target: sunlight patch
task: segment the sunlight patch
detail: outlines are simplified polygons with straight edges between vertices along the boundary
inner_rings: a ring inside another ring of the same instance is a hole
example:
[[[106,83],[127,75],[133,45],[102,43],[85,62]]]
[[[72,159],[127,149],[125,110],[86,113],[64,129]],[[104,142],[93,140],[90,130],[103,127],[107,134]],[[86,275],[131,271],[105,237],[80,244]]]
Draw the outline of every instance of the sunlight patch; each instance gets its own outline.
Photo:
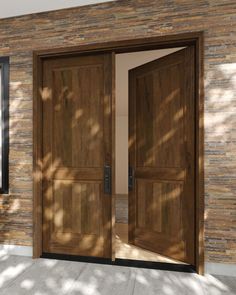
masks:
[[[32,289],[35,284],[32,280],[24,280],[23,282],[22,280],[21,287],[28,290]]]

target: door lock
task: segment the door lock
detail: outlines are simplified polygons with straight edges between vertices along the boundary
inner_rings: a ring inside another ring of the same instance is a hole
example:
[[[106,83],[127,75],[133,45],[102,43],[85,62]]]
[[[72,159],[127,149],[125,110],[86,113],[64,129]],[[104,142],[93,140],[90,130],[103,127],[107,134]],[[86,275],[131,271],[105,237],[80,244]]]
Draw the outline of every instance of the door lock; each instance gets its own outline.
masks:
[[[129,166],[128,177],[128,185],[129,191],[132,191],[133,190],[134,178],[134,170],[133,168]]]
[[[107,194],[111,194],[112,192],[111,174],[111,167],[109,165],[105,165],[104,170],[104,193]]]

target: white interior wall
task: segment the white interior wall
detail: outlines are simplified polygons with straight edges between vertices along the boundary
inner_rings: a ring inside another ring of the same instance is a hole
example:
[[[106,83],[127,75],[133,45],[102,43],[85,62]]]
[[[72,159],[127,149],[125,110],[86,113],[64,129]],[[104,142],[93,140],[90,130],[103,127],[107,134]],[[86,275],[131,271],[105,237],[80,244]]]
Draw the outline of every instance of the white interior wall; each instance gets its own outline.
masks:
[[[116,54],[116,194],[128,194],[128,71],[131,69],[146,63],[177,51],[183,48],[171,48],[169,49],[154,50],[148,51],[136,52],[120,54]]]

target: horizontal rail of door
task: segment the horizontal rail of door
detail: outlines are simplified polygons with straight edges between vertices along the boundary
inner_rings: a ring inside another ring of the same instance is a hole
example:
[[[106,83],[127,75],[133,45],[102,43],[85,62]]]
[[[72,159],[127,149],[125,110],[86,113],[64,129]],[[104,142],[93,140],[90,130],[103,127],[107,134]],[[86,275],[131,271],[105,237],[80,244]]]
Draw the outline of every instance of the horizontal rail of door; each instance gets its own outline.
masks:
[[[180,181],[185,179],[186,175],[186,169],[176,168],[166,168],[168,169],[162,168],[152,168],[148,167],[148,168],[143,167],[141,168],[137,167],[135,170],[134,174],[135,178],[146,178],[150,179],[169,180],[176,180]]]
[[[77,168],[73,168],[69,167],[67,168],[55,167],[50,170],[50,169],[46,172],[44,172],[45,177],[49,179],[50,178],[57,180],[103,180],[104,176],[104,168]]]

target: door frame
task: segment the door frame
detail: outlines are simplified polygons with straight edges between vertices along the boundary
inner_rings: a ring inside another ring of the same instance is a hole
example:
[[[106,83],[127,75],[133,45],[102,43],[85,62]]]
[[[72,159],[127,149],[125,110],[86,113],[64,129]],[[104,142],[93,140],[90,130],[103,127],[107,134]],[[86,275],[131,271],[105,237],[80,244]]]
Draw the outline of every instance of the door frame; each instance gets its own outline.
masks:
[[[92,44],[86,44],[77,46],[38,50],[33,52],[33,258],[39,258],[42,254],[42,131],[42,101],[40,95],[40,90],[42,87],[43,63],[44,59],[51,57],[74,56],[109,52],[118,53],[126,53],[130,52],[181,47],[192,45],[195,47],[195,136],[196,143],[195,166],[195,184],[196,188],[195,193],[195,251],[196,262],[195,269],[200,274],[204,274],[204,32],[195,32],[171,35],[133,39]],[[115,87],[113,87],[112,104],[112,132],[111,136],[112,146],[112,179],[115,180]],[[113,180],[112,191],[113,200],[115,195],[115,181]],[[114,236],[112,239],[114,244]],[[112,76],[115,77],[115,72]]]

